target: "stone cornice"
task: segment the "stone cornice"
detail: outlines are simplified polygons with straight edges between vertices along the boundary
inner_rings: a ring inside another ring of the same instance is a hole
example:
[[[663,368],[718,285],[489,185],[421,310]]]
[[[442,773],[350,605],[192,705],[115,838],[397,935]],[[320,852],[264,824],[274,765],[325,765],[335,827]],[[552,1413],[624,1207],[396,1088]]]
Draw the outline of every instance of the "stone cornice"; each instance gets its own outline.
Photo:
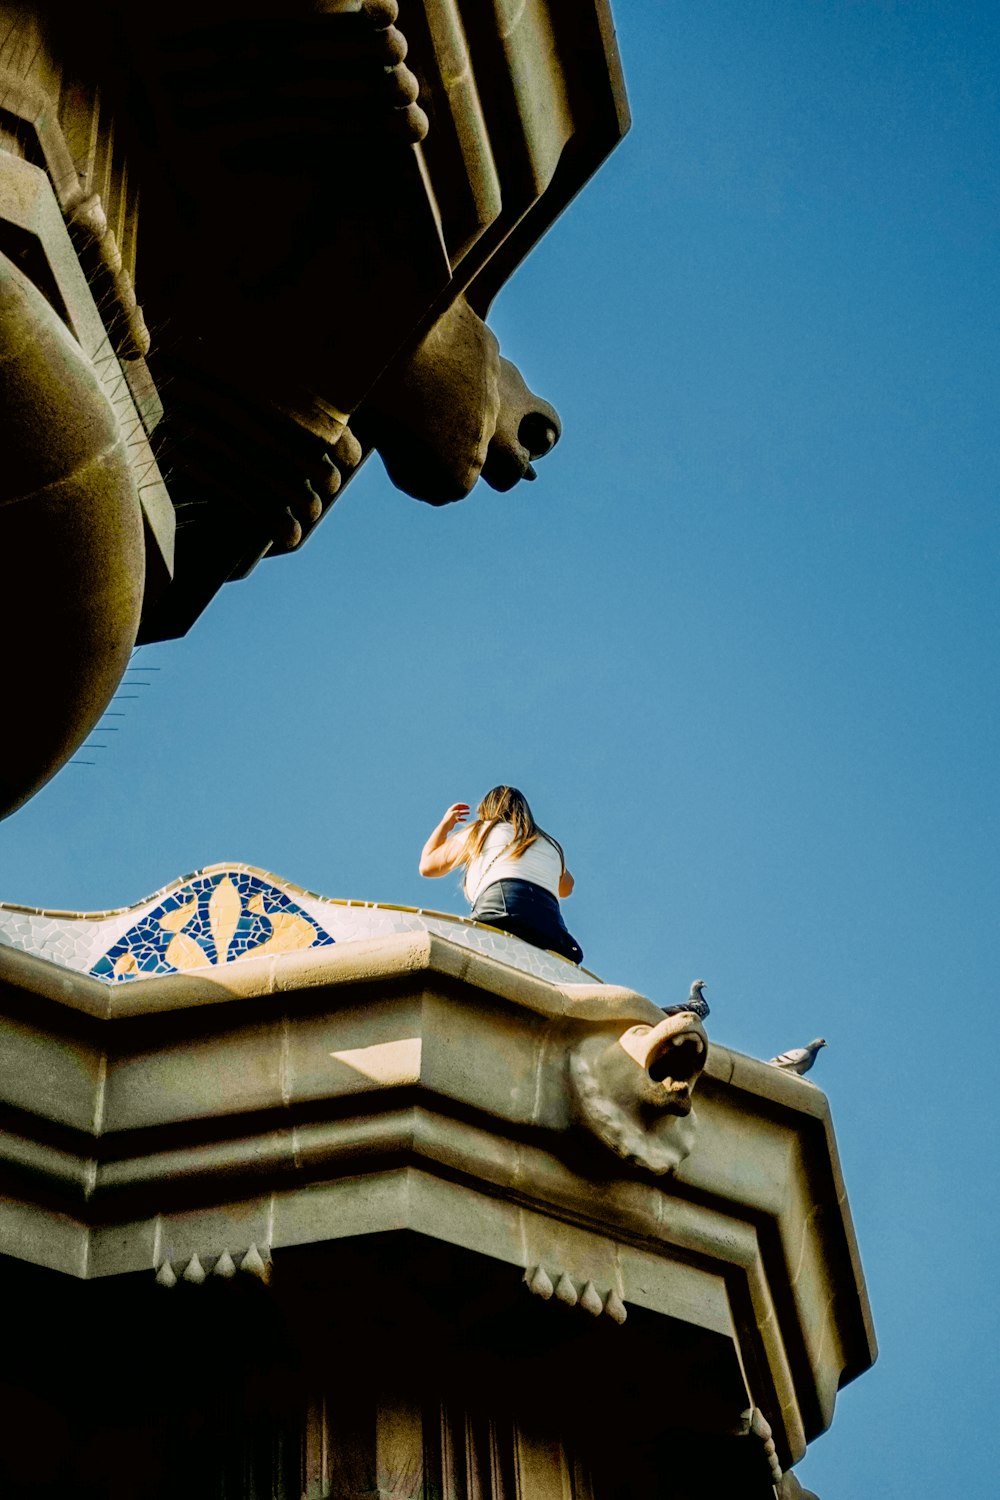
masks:
[[[5,1043],[0,1064],[0,1174],[7,1196],[0,1212],[0,1251],[84,1277],[185,1266],[194,1254],[208,1270],[215,1259],[406,1226],[572,1285],[731,1335],[739,1351],[751,1397],[767,1414],[786,1464],[831,1420],[836,1389],[875,1358],[871,1324],[826,1098],[808,1083],[713,1044],[695,1098],[697,1129],[693,1148],[670,1177],[655,1176],[619,1159],[577,1120],[567,1079],[567,1058],[582,1039],[663,1022],[654,1003],[625,987],[550,984],[425,931],[110,986],[9,949],[0,949],[0,999]]]

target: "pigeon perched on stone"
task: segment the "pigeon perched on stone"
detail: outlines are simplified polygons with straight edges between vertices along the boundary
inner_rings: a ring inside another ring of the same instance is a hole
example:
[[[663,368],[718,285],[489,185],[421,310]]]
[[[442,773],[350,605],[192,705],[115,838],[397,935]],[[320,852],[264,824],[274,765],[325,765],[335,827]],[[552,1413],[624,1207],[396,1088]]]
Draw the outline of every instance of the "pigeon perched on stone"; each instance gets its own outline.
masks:
[[[710,1008],[702,993],[706,981],[698,979],[692,983],[688,1000],[682,1004],[662,1007],[665,1014],[669,1016],[685,1012],[694,1013],[701,1021],[705,1020],[710,1013]]]
[[[802,1076],[812,1068],[816,1055],[821,1048],[827,1045],[825,1039],[820,1038],[811,1042],[807,1046],[791,1049],[767,1061],[781,1070]]]

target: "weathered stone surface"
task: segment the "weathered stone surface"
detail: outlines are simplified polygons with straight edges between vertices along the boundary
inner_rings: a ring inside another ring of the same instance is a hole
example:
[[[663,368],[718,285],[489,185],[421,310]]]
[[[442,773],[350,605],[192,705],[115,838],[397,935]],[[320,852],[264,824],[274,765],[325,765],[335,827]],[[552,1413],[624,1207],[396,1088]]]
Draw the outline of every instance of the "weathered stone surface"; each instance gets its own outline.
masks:
[[[95,275],[86,254],[79,251],[81,223],[86,241],[99,236],[102,256],[121,268],[121,257],[98,203],[85,196],[46,90],[0,66],[0,90],[5,112],[11,113],[28,135],[29,162],[0,146],[0,245],[41,292],[89,359],[126,437],[128,458],[134,475],[143,514],[146,548],[144,605],[151,606],[173,573],[175,513],[148,439],[162,418],[163,407],[146,363],[135,350],[123,358],[114,338],[119,302]],[[118,269],[118,281],[128,280],[125,269]],[[34,55],[40,56],[41,42],[36,43]],[[42,160],[46,170],[31,163]]]
[[[14,810],[58,770],[91,731],[117,687],[136,639],[144,587],[143,518],[124,433],[92,364],[40,291],[8,260],[0,254],[0,593],[0,631],[5,639],[27,641],[38,669],[19,674],[16,699],[8,694],[18,733],[6,735],[0,748],[0,817]]]
[[[145,365],[137,353],[123,369],[94,297],[100,295],[105,310],[116,304],[105,286],[89,285],[63,218],[81,205],[80,189],[57,127],[45,115],[50,106],[44,91],[0,69],[0,91],[5,111],[21,112],[51,169],[51,175],[0,146],[0,248],[5,248],[0,336],[0,622],[8,638],[27,639],[46,670],[22,674],[16,706],[19,731],[0,751],[0,817],[11,811],[59,768],[80,744],[108,704],[136,639],[141,609],[161,593],[172,571],[175,517],[148,440],[162,409]]]
[[[234,4],[221,0],[160,8],[111,3],[76,13],[23,0],[5,7],[0,91],[14,128],[0,127],[0,153],[44,164],[82,267],[105,314],[107,346],[120,361],[146,418],[156,399],[144,358],[165,396],[157,440],[171,471],[171,499],[186,512],[170,583],[146,594],[142,640],[183,633],[227,578],[243,576],[260,558],[300,546],[374,444],[408,492],[437,504],[466,494],[480,474],[501,490],[528,476],[560,434],[554,408],[533,395],[482,324],[498,288],[626,132],[629,120],[607,0],[540,0],[467,9],[449,0],[410,0],[396,16],[352,1]],[[151,345],[147,325],[170,336]]]
[[[10,1017],[31,1017],[31,1047],[13,1054],[0,1096],[19,1110],[21,1138],[0,1137],[0,1252],[91,1279],[169,1265],[178,1284],[195,1255],[209,1280],[224,1252],[238,1265],[251,1245],[270,1247],[278,1285],[283,1252],[404,1230],[517,1270],[541,1306],[562,1307],[584,1326],[614,1328],[636,1309],[699,1330],[737,1348],[749,1380],[748,1401],[767,1415],[779,1463],[787,1467],[831,1420],[836,1388],[872,1362],[874,1343],[825,1097],[810,1085],[713,1044],[697,1087],[698,1130],[689,1154],[670,1175],[624,1159],[577,1119],[568,1061],[576,1047],[596,1039],[598,1057],[613,1045],[645,1090],[665,1037],[663,1013],[649,999],[613,986],[549,983],[426,933],[310,950],[111,987],[8,949],[0,949],[0,1007]],[[80,1058],[77,1102],[68,1111],[62,1067]],[[56,1145],[50,1121],[66,1121]]]
[[[694,1143],[696,1123],[691,1106],[693,1090],[704,1067],[708,1049],[705,1031],[696,1015],[684,1011],[651,1025],[634,1026],[611,1037],[597,1033],[574,1046],[569,1061],[571,1085],[579,1119],[623,1159],[657,1174],[672,1171],[687,1157]]]
[[[373,447],[407,492],[437,505],[466,495],[480,476],[502,491],[527,478],[560,435],[555,408],[533,394],[483,323],[496,290],[623,135],[629,122],[607,0],[539,0],[475,8],[468,18],[452,0],[411,0],[402,18],[352,0],[236,5],[224,0],[157,8],[117,2],[80,9],[20,0],[0,7],[0,242],[40,296],[30,319],[65,324],[83,351],[71,368],[41,333],[28,368],[11,364],[22,340],[10,302],[0,334],[7,494],[39,494],[53,476],[73,490],[3,519],[5,625],[55,666],[17,715],[28,728],[0,763],[0,817],[11,811],[57,770],[99,717],[133,644],[183,634],[225,581],[245,576],[262,557],[299,548]],[[121,426],[115,449],[81,413],[96,392],[91,361]],[[171,483],[169,496],[147,441],[153,430]],[[134,287],[149,307],[149,325],[170,335],[153,344]]]
[[[461,296],[436,323],[411,356],[398,360],[374,391],[362,419],[367,437],[378,450],[394,483],[416,497],[438,505],[465,497],[482,475],[497,490],[508,490],[523,478],[535,478],[532,461],[550,452],[562,431],[557,413],[549,404],[529,391],[518,369],[500,357],[498,341]]]

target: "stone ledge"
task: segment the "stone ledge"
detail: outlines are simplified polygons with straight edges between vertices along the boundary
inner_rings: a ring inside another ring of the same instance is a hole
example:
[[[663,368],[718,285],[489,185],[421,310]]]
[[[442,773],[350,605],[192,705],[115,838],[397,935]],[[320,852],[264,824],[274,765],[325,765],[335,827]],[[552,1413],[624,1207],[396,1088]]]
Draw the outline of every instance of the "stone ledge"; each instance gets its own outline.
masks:
[[[614,1292],[624,1305],[648,1306],[664,1276],[674,1289],[658,1309],[670,1317],[705,1318],[675,1288],[696,1282],[717,1288],[756,1403],[766,1410],[785,1463],[831,1420],[836,1390],[875,1358],[870,1316],[837,1159],[828,1102],[817,1088],[714,1044],[695,1101],[694,1147],[671,1175],[659,1176],[613,1154],[575,1115],[567,1059],[583,1039],[612,1046],[631,1027],[656,1030],[663,1012],[629,989],[594,984],[557,986],[427,932],[349,943],[112,987],[9,949],[0,950],[0,1003],[7,1039],[0,1071],[0,1166],[9,1200],[0,1212],[0,1251],[84,1278],[160,1268],[197,1254],[202,1270],[225,1251],[237,1258],[252,1245],[282,1248],[399,1227],[450,1240],[566,1283],[595,1307]],[[417,1203],[439,1205],[415,1215],[398,1182],[419,1183]],[[602,1243],[601,1255],[570,1253],[570,1243]],[[527,1222],[548,1228],[526,1238]]]

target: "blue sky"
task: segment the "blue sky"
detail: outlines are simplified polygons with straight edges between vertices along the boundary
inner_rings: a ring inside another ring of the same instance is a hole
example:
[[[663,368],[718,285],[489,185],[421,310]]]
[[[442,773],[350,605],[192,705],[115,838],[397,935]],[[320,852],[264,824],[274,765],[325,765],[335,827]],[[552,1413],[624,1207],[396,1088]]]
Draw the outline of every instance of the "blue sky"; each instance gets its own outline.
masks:
[[[882,1350],[877,1367],[841,1394],[835,1423],[796,1471],[825,1500],[993,1492],[997,1467],[996,1129],[997,1005],[997,248],[999,13],[995,5],[893,0],[619,0],[616,15],[635,122],[633,133],[502,293],[491,320],[507,353],[562,414],[565,435],[532,484],[434,512],[395,492],[372,460],[299,556],[271,561],[221,594],[188,639],[140,652],[149,672],[95,768],[71,767],[0,830],[3,900],[79,910],[131,903],[204,862],[244,859],[326,894],[462,909],[454,881],[424,882],[415,871],[420,844],[443,809],[505,779],[521,786],[565,848],[579,885],[565,912],[595,971],[670,1004],[704,975],[717,1039],[763,1058],[822,1033],[830,1042],[813,1075],[830,1094]]]

